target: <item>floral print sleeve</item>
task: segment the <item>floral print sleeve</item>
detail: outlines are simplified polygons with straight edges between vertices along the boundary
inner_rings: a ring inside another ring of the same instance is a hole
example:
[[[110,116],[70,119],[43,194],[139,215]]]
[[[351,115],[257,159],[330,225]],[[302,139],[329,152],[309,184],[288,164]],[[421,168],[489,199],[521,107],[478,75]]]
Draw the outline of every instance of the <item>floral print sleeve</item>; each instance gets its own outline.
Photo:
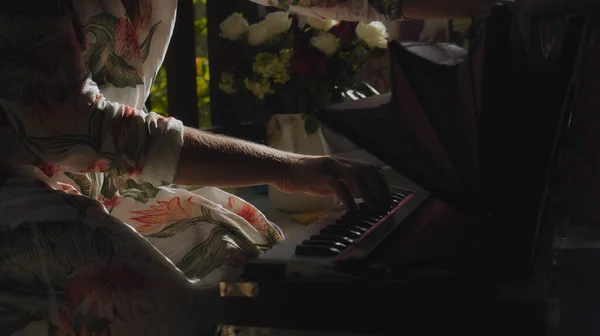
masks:
[[[177,166],[179,150],[183,142],[183,126],[180,121],[141,111],[143,100],[137,98],[134,106],[110,102],[101,92],[97,84],[103,84],[109,94],[115,96],[114,88],[146,86],[144,62],[150,55],[153,37],[157,32],[161,22],[154,24],[140,13],[133,17],[117,16],[111,12],[102,12],[88,17],[76,14],[41,19],[33,16],[17,16],[0,12],[0,52],[15,57],[3,57],[0,69],[0,103],[14,128],[29,150],[42,160],[56,164],[64,171],[72,173],[85,173],[95,170],[157,184],[172,182]]]
[[[129,106],[110,102],[103,97],[94,83],[88,80],[82,90],[75,93],[73,100],[79,100],[75,108],[59,106],[56,110],[49,111],[47,116],[38,116],[26,106],[13,102],[0,100],[11,123],[26,146],[34,155],[44,161],[53,163],[65,172],[83,174],[93,171],[106,172],[110,176],[122,176],[159,185],[165,182],[172,183],[177,167],[179,151],[183,143],[183,126],[181,122],[172,118],[168,119],[154,113],[146,113]],[[56,118],[65,121],[58,125],[51,122]]]

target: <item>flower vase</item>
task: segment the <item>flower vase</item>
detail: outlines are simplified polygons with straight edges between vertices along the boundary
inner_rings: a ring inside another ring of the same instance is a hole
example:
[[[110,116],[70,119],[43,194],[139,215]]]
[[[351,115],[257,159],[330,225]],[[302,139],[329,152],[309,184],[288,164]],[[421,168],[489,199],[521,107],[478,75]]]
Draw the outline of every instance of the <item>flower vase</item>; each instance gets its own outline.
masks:
[[[267,142],[270,147],[289,152],[308,155],[330,155],[330,150],[324,137],[320,127],[313,134],[307,134],[304,124],[304,120],[301,114],[274,114],[267,127]],[[277,210],[284,212],[293,214],[306,213],[330,210],[336,206],[337,200],[335,196],[314,196],[301,193],[284,193],[269,185],[268,196],[271,203]]]

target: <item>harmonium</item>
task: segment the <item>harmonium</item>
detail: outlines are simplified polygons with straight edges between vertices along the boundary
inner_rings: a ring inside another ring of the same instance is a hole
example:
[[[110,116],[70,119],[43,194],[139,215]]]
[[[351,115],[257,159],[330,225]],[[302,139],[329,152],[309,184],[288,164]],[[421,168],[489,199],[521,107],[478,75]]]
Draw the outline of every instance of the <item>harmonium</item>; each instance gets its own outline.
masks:
[[[556,171],[562,140],[567,130],[582,56],[590,39],[589,18],[573,12],[550,16],[529,16],[513,11],[509,5],[499,4],[474,32],[468,51],[455,45],[395,41],[389,44],[393,87],[390,93],[342,103],[319,112],[320,122],[384,162],[393,172],[387,176],[393,188],[395,204],[385,211],[376,211],[362,205],[355,211],[330,212],[269,251],[248,262],[243,278],[237,282],[221,282],[222,325],[238,326],[369,335],[424,335],[455,332],[465,335],[548,335],[557,322],[557,302],[546,291],[552,278],[557,218],[554,205],[547,193]]]

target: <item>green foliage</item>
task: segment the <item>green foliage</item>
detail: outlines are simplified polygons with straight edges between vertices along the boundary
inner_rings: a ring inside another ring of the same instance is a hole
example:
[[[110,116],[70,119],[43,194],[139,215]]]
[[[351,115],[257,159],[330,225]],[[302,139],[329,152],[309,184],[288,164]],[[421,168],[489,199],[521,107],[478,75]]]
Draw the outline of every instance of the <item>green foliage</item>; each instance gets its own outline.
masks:
[[[210,77],[206,46],[207,26],[207,20],[205,13],[206,0],[192,0],[196,9],[196,18],[194,22],[194,28],[196,36],[196,60],[197,76],[196,80],[198,99],[198,110],[200,122],[199,127],[206,127],[210,126],[210,96],[209,85]],[[167,75],[166,68],[164,65],[158,72],[151,89],[150,101],[152,110],[155,112],[165,116],[169,116],[169,111],[167,95]]]
[[[198,100],[198,108],[200,123],[199,127],[206,127],[210,126],[210,89],[209,91],[210,78],[208,58],[200,57],[196,58],[197,75],[196,79]]]
[[[166,69],[163,65],[160,69],[155,78],[151,91],[150,98],[152,111],[153,111],[162,115],[168,117],[168,111],[167,88],[167,82]]]

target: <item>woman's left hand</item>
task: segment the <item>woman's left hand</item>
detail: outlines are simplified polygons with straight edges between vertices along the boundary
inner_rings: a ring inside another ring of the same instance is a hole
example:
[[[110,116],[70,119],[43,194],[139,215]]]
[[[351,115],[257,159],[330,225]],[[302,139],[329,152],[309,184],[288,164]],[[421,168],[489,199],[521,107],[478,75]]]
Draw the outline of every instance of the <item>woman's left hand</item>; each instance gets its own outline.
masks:
[[[283,192],[302,192],[313,195],[322,196],[333,194],[337,195],[346,206],[351,209],[357,208],[353,198],[361,198],[371,207],[376,209],[388,207],[392,202],[390,188],[376,167],[365,162],[326,156],[318,156],[314,157],[304,157],[297,159],[273,186]]]

